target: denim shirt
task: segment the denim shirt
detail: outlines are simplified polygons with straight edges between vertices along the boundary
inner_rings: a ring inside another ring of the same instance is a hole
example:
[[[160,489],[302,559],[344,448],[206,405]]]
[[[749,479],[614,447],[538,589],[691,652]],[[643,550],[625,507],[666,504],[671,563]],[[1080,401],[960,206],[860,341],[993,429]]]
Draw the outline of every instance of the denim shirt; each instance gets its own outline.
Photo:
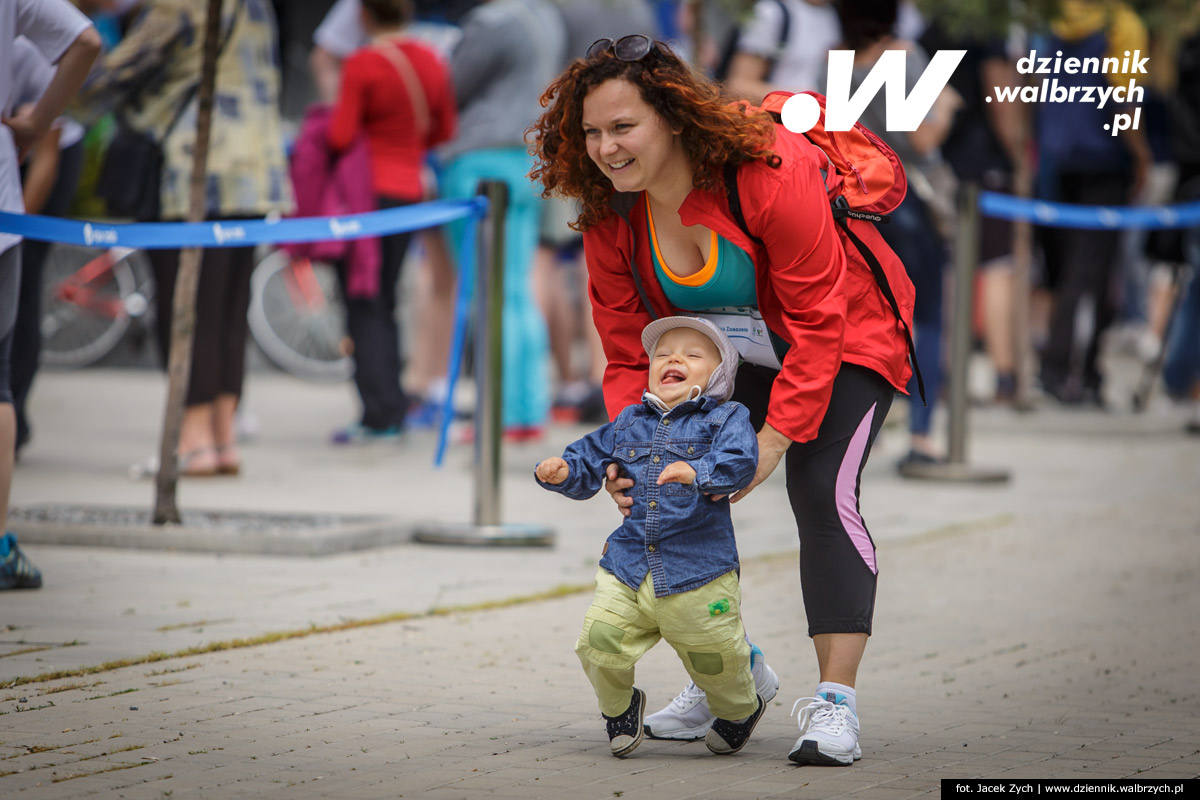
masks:
[[[701,586],[739,567],[728,497],[714,502],[707,494],[727,495],[747,486],[755,475],[758,457],[757,439],[745,406],[732,401],[722,403],[709,395],[688,400],[665,412],[652,403],[646,394],[642,402],[625,408],[615,420],[569,446],[562,456],[569,466],[568,478],[558,486],[538,481],[543,487],[580,500],[592,497],[603,487],[607,465],[617,463],[624,477],[631,477],[635,484],[627,493],[633,500],[630,514],[608,538],[600,565],[636,591],[649,571],[652,576],[656,597],[685,592]],[[661,486],[655,484],[663,468],[676,461],[685,461],[697,472],[693,484],[667,483]]]

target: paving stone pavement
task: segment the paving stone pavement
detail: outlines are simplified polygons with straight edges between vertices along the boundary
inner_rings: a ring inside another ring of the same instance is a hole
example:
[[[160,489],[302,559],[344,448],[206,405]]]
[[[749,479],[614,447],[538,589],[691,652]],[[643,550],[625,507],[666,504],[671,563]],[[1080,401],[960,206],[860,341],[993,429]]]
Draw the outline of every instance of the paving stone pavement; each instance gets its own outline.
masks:
[[[987,411],[973,417],[973,458],[1014,468],[1008,487],[959,487],[905,483],[890,471],[902,438],[886,433],[869,468],[863,504],[879,546],[881,580],[875,630],[858,683],[865,757],[852,768],[795,767],[784,759],[796,735],[790,703],[815,688],[815,665],[805,633],[792,534],[776,515],[783,487],[768,486],[739,506],[745,619],[784,684],[745,750],[731,757],[712,756],[701,743],[647,742],[628,760],[609,757],[602,722],[571,647],[589,599],[586,592],[483,610],[430,614],[437,607],[498,601],[564,584],[583,584],[594,568],[597,508],[528,490],[526,469],[579,432],[559,429],[543,446],[506,451],[506,484],[515,513],[560,524],[560,545],[551,551],[469,552],[417,546],[325,559],[250,558],[54,547],[28,548],[48,577],[44,590],[0,595],[0,783],[0,797],[413,797],[724,798],[844,796],[881,800],[935,794],[941,778],[1194,777],[1200,774],[1200,497],[1200,442],[1181,437],[1177,417],[1045,412],[1029,418]],[[411,451],[334,454],[313,439],[313,422],[349,409],[346,397],[259,378],[248,396],[266,410],[286,396],[298,410],[269,419],[244,480],[185,488],[184,500],[205,507],[384,512],[399,500],[417,511],[463,515],[462,462],[430,479]],[[148,377],[99,371],[41,378],[42,444],[18,470],[14,501],[135,502],[147,489],[122,477],[126,460],[147,449],[154,401]],[[412,619],[12,686],[19,677],[226,639],[368,617],[391,610],[412,613]],[[656,709],[681,689],[685,674],[663,644],[639,664],[639,683]],[[80,403],[110,408],[106,425],[80,429]],[[389,468],[417,491],[389,493],[381,473]]]
[[[881,545],[884,582],[873,637],[859,685],[864,758],[850,768],[795,767],[784,758],[797,733],[788,713],[793,698],[810,693],[815,680],[809,646],[799,630],[801,603],[793,556],[748,559],[743,571],[745,613],[751,632],[781,677],[782,688],[745,750],[731,757],[711,756],[701,743],[647,741],[625,761],[608,756],[604,730],[571,647],[589,598],[584,594],[492,610],[424,618],[1,690],[0,791],[6,797],[420,797],[721,798],[853,796],[876,800],[936,794],[942,778],[1185,778],[1200,775],[1198,572],[1195,502],[1181,496],[1156,499],[1155,525],[1145,526],[1145,509],[1097,505],[1086,513],[1058,514],[985,530],[949,531]],[[683,673],[664,644],[639,665],[639,682],[657,707],[679,690]]]

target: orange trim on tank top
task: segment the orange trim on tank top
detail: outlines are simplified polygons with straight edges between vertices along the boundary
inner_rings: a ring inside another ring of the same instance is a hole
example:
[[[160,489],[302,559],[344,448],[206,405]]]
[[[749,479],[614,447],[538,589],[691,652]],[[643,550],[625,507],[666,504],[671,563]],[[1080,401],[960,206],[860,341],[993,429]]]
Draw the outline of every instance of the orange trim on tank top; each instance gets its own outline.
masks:
[[[708,259],[700,271],[692,275],[684,277],[678,276],[672,272],[666,263],[660,251],[648,196],[644,196],[647,210],[649,231],[655,256],[664,273],[672,282],[682,286],[693,287],[701,287],[708,283],[715,274],[718,258],[718,237],[716,231],[710,231],[711,235],[710,251]]]

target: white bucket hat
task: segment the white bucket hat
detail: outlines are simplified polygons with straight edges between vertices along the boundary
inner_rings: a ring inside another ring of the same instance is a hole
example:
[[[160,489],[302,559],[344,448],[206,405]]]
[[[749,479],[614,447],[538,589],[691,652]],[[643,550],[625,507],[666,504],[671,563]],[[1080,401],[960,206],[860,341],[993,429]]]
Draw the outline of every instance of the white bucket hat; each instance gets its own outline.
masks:
[[[738,351],[723,331],[710,321],[704,318],[681,316],[672,316],[658,319],[646,326],[642,333],[642,344],[648,355],[652,359],[659,340],[668,331],[678,328],[689,328],[702,333],[713,341],[721,357],[721,363],[714,371],[703,394],[713,397],[721,402],[727,401],[733,393],[735,376],[740,359]]]

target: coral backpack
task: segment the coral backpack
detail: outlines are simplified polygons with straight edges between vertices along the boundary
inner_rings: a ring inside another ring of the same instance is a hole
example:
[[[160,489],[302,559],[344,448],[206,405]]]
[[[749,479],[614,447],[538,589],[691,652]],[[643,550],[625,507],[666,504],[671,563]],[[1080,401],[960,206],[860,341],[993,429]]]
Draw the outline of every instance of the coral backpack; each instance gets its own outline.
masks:
[[[870,268],[878,286],[904,330],[911,363],[921,398],[925,402],[925,392],[911,331],[901,312],[882,266],[872,251],[851,229],[848,219],[887,223],[891,212],[900,205],[906,193],[907,182],[901,160],[882,139],[858,122],[848,132],[829,131],[824,128],[826,103],[823,95],[813,92],[805,92],[817,100],[821,110],[817,123],[806,134],[797,134],[783,126],[781,117],[783,105],[795,93],[776,91],[768,94],[759,108],[751,107],[750,111],[765,111],[775,120],[778,136],[803,135],[825,155],[827,165],[821,172],[830,202],[833,219]],[[724,171],[726,192],[730,211],[744,234],[761,245],[763,241],[749,232],[742,209],[737,184],[737,165],[726,163]]]

